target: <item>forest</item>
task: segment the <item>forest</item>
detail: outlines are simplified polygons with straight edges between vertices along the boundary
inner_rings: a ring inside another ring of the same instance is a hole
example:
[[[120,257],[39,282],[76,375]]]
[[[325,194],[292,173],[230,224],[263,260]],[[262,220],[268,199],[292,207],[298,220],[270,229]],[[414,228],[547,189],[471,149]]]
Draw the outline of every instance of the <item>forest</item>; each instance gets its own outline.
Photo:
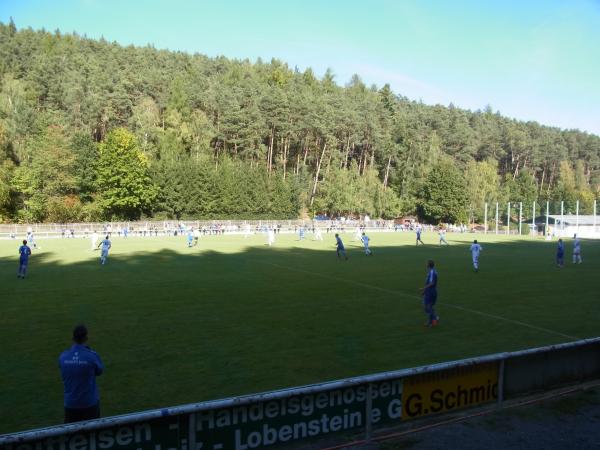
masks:
[[[524,202],[524,209],[534,201],[564,202],[568,213],[579,199],[581,213],[590,213],[600,188],[600,137],[577,130],[567,130],[506,118],[489,106],[473,112],[450,105],[427,105],[393,92],[389,86],[367,86],[356,74],[342,86],[330,69],[320,78],[310,69],[301,71],[282,61],[238,60],[156,49],[152,46],[136,47],[55,31],[18,29],[12,20],[7,24],[0,23],[0,222],[65,222],[147,218],[166,219],[244,219],[312,217],[317,214],[390,218],[413,214],[430,223],[482,221],[484,202]]]

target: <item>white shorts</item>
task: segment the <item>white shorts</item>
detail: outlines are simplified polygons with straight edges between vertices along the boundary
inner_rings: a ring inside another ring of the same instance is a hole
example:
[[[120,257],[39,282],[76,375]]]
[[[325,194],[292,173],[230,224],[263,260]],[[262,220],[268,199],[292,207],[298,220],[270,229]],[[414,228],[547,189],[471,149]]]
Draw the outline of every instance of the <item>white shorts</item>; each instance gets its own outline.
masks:
[[[109,250],[107,249],[102,249],[101,252],[101,256],[104,257],[108,257]]]

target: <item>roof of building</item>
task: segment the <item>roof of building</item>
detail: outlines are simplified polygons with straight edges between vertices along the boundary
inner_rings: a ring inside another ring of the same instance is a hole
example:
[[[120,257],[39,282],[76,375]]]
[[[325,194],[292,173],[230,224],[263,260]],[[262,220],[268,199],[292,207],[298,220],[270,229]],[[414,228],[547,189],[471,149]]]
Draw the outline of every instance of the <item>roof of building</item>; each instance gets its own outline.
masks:
[[[580,216],[570,214],[560,215],[553,215],[551,214],[547,216],[551,219],[554,219],[554,223],[558,224],[563,223],[566,225],[595,225],[593,224],[600,225],[600,216],[588,215],[578,215]],[[544,219],[545,221],[545,216],[542,216]],[[537,217],[536,220],[537,223]]]

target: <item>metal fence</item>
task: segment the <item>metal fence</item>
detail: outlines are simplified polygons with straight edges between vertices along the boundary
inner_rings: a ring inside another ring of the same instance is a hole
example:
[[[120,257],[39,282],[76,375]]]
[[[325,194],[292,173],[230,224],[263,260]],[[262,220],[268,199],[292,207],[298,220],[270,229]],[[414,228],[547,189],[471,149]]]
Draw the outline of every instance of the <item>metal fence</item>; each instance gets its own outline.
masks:
[[[173,236],[184,233],[191,228],[202,231],[207,234],[242,234],[248,232],[261,232],[270,227],[282,233],[296,233],[301,226],[309,230],[315,228],[331,231],[351,232],[357,229],[372,231],[408,231],[414,228],[412,223],[389,220],[370,220],[366,222],[357,220],[255,220],[165,221],[112,222],[96,223],[50,224],[43,223],[37,224],[0,224],[0,239],[21,239],[32,233],[36,239],[57,238],[72,238],[87,237],[95,232],[117,236],[123,236],[125,232],[130,236]],[[424,229],[432,230],[436,228],[430,225],[422,225]],[[451,227],[449,231],[455,231],[455,227]]]
[[[379,428],[411,419],[509,399],[538,390],[545,390],[561,385],[600,378],[600,337],[540,348],[498,354],[329,382],[301,387],[167,408],[0,436],[0,450],[113,450],[176,450],[229,449],[244,450],[304,443],[338,433],[363,431],[367,439]]]

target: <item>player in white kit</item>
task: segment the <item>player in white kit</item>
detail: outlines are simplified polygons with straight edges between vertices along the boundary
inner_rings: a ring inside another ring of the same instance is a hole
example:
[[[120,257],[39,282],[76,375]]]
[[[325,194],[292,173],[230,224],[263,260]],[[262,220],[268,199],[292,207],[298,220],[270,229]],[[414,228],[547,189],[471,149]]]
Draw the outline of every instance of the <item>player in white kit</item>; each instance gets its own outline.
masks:
[[[323,241],[323,238],[321,230],[319,227],[315,227],[314,232],[314,236],[315,240],[319,241]]]
[[[474,240],[473,244],[470,246],[470,250],[472,254],[472,256],[473,266],[476,272],[478,271],[479,267],[479,256],[482,249],[481,245],[477,243],[477,240]]]
[[[94,250],[97,248],[98,248],[98,235],[96,231],[94,231],[91,236],[91,249]]]
[[[267,242],[269,246],[272,246],[274,244],[275,240],[275,234],[273,228],[269,227],[267,231]]]
[[[369,247],[369,245],[370,239],[363,231],[361,239],[364,246],[366,256],[367,255],[368,255],[372,256],[372,252]]]
[[[111,247],[111,242],[108,235],[106,235],[105,239],[100,243],[101,251],[101,255],[100,260],[102,265],[104,265],[107,259],[109,251]]]
[[[573,264],[577,264],[576,263],[580,264],[582,263],[581,250],[581,244],[580,240],[577,236],[577,234],[574,235],[573,250]]]

